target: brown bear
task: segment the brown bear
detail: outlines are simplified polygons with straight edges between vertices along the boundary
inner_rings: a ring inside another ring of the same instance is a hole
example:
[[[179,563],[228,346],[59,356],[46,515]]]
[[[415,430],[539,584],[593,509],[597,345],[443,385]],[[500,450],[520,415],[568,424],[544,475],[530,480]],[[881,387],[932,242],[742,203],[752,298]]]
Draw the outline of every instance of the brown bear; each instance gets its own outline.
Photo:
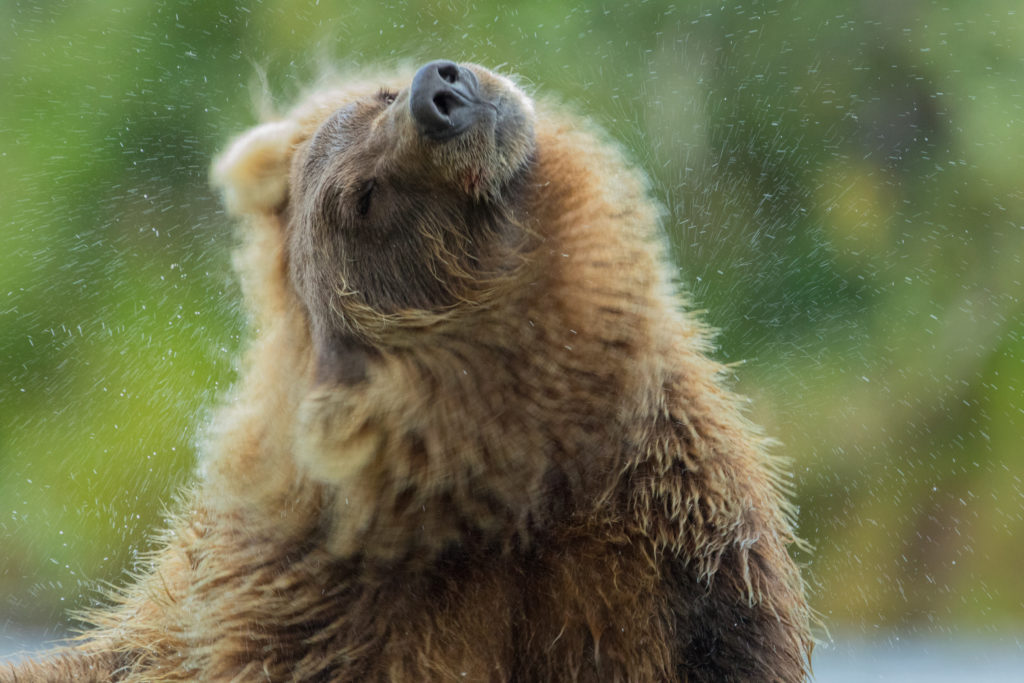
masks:
[[[254,340],[245,357],[242,379],[209,434],[196,484],[145,571],[72,647],[0,673],[2,680],[517,681],[798,681],[806,679],[812,642],[802,579],[786,548],[795,540],[783,476],[723,382],[724,368],[708,358],[708,331],[680,309],[659,233],[659,213],[643,178],[602,134],[556,105],[533,100],[508,79],[475,65],[435,60],[411,74],[355,79],[317,88],[284,118],[259,125],[238,139],[214,166],[215,180],[245,227],[236,263],[253,317]]]

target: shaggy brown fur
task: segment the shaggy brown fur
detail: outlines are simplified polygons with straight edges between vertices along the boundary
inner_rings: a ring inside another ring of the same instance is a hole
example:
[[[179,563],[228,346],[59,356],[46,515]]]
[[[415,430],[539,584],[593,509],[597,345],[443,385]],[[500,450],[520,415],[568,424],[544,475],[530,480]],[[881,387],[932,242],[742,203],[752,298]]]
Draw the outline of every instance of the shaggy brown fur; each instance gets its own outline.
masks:
[[[677,306],[645,181],[599,133],[554,105],[534,103],[505,78],[469,65],[492,112],[454,139],[435,141],[423,135],[410,115],[408,77],[358,82],[317,89],[285,118],[259,126],[234,143],[214,170],[231,209],[246,219],[238,265],[256,330],[240,382],[205,450],[200,479],[145,575],[108,611],[91,616],[97,626],[75,647],[0,674],[1,680],[544,681],[799,681],[805,679],[811,643],[802,581],[786,550],[794,536],[776,465],[720,380],[724,369],[706,357],[707,333]]]

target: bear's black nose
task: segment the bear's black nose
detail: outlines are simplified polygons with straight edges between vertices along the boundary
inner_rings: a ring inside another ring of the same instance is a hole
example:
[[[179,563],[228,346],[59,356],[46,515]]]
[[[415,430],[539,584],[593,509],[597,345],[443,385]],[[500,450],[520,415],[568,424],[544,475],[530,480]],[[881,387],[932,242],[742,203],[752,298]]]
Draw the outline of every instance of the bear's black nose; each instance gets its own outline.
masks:
[[[488,105],[480,98],[477,78],[471,71],[450,61],[438,60],[429,63],[419,69],[413,78],[410,94],[410,110],[422,134],[435,141],[442,141],[458,136],[469,128]]]

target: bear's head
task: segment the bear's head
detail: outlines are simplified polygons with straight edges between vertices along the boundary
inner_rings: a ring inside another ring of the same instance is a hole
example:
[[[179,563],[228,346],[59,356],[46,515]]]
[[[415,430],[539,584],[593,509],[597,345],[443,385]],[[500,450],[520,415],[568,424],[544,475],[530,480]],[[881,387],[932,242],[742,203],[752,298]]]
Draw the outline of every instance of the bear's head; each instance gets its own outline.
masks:
[[[278,213],[285,229],[289,278],[308,313],[311,334],[321,360],[329,359],[337,347],[401,345],[407,331],[440,325],[484,304],[520,265],[518,257],[528,232],[520,219],[524,177],[534,151],[533,103],[508,79],[475,65],[434,60],[411,76],[347,84],[309,98],[284,119],[257,127],[234,143],[215,168],[215,179],[224,188],[229,206],[239,213]]]

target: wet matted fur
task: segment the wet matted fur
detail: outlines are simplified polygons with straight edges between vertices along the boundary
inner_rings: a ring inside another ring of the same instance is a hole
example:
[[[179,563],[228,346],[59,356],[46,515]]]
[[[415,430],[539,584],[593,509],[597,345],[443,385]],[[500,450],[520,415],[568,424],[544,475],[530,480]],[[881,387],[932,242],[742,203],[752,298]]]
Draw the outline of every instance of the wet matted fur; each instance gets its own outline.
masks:
[[[708,358],[707,331],[678,305],[646,181],[598,130],[554,104],[530,99],[508,79],[471,64],[451,73],[474,80],[483,113],[469,129],[450,139],[433,140],[418,126],[409,106],[411,73],[346,79],[316,88],[285,117],[261,124],[235,141],[215,165],[215,180],[241,224],[242,244],[235,261],[252,316],[253,336],[238,385],[218,416],[195,483],[146,571],[108,609],[89,616],[95,626],[76,646],[0,672],[0,680],[545,681],[800,681],[806,677],[811,643],[803,582],[786,549],[795,539],[779,467],[722,383],[723,367]]]

